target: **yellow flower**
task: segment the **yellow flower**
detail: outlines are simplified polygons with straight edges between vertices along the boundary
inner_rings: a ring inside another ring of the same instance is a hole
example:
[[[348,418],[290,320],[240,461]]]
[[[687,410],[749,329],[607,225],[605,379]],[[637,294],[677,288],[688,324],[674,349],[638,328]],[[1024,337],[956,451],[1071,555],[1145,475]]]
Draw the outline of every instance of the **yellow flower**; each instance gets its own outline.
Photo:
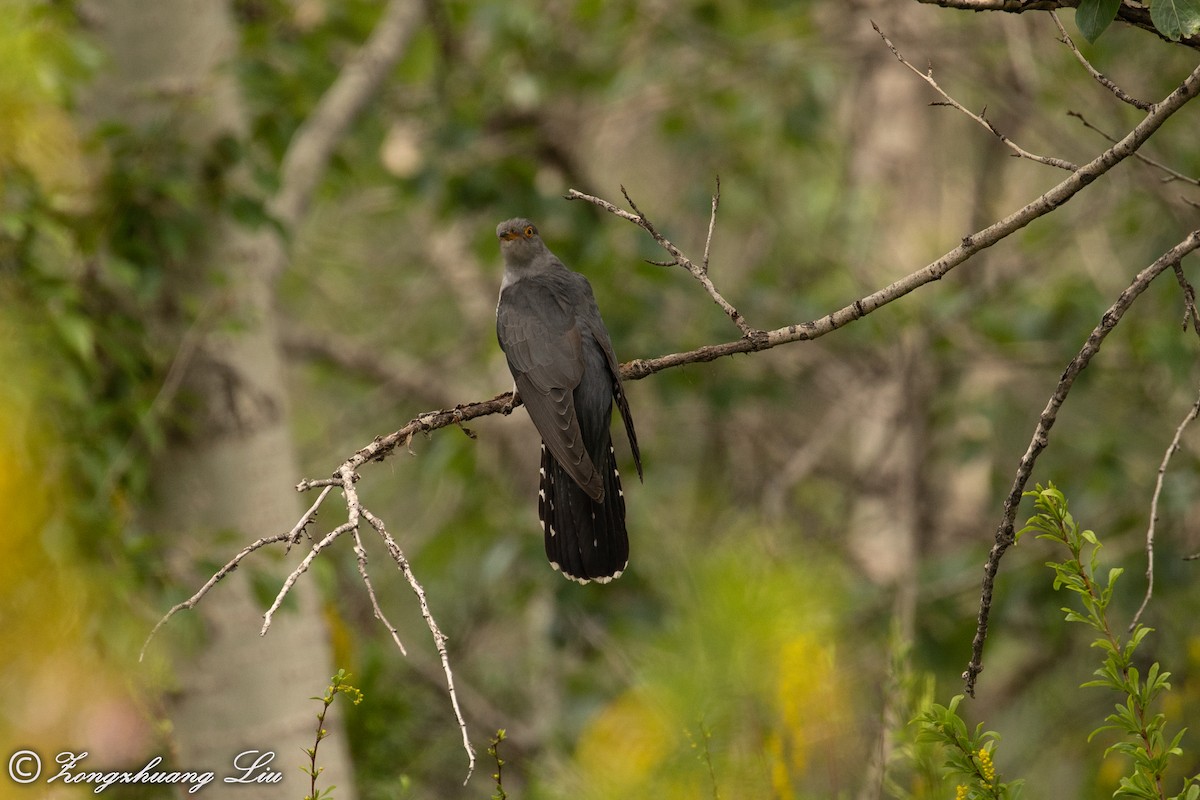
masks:
[[[969,791],[968,786],[963,784],[959,784],[956,788],[955,800],[966,800]]]
[[[996,775],[994,765],[989,751],[984,748],[980,748],[977,753],[977,757],[981,775],[988,784],[994,783]]]

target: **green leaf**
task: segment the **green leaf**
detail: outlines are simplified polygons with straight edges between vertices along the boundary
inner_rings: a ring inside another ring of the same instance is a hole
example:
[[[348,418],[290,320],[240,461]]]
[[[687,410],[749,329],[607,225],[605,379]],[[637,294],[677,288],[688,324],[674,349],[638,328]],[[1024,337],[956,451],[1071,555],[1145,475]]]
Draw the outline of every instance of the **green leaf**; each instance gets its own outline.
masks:
[[[87,363],[95,359],[95,333],[92,323],[87,319],[73,313],[51,314],[50,318],[67,349],[83,362]]]
[[[1200,32],[1200,0],[1152,0],[1150,7],[1151,19],[1156,29],[1172,41],[1178,41],[1181,37],[1194,35]]]
[[[1080,31],[1088,41],[1094,43],[1115,18],[1120,5],[1120,0],[1081,0],[1075,14],[1075,22]]]

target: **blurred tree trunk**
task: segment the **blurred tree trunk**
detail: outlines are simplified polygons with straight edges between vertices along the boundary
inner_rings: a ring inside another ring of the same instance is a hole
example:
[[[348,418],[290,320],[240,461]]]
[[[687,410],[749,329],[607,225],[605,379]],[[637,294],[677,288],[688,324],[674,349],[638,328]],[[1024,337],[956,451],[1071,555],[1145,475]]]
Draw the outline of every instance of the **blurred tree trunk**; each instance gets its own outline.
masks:
[[[244,542],[291,529],[302,510],[292,488],[299,473],[289,427],[288,407],[275,327],[274,278],[287,257],[277,234],[265,226],[253,229],[238,224],[218,206],[207,221],[205,237],[183,266],[164,275],[176,308],[199,310],[199,323],[187,322],[188,314],[160,310],[151,324],[180,345],[173,368],[183,372],[170,438],[154,469],[146,526],[169,540],[166,548],[176,560],[170,579],[190,593],[208,576],[196,564],[222,563]],[[278,616],[267,637],[258,637],[262,608],[252,595],[246,569],[227,578],[192,612],[203,621],[203,640],[175,663],[178,693],[170,704],[176,760],[181,767],[214,769],[219,778],[235,773],[232,760],[244,750],[274,751],[271,767],[283,773],[283,781],[251,789],[255,798],[298,798],[307,793],[298,769],[315,737],[317,705],[308,698],[322,694],[335,667],[312,583],[296,586],[299,609]],[[171,118],[199,165],[220,136],[244,137],[245,111],[230,64],[237,54],[237,32],[227,4],[205,0],[105,0],[86,9],[110,57],[109,67],[87,104],[95,121],[117,120],[137,130],[154,121]],[[338,785],[338,798],[352,798],[352,776],[344,738],[336,733],[320,747],[321,786]]]

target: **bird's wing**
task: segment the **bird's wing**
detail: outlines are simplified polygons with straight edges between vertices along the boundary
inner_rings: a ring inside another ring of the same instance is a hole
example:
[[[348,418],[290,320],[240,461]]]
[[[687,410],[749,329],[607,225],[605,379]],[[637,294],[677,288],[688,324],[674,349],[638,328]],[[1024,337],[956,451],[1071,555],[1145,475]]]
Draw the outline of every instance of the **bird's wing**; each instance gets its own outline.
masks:
[[[587,297],[585,319],[593,337],[603,352],[612,378],[613,394],[624,425],[639,478],[642,479],[643,475],[640,453],[631,413],[620,376],[620,366],[606,328],[601,317],[589,284],[584,282]]]
[[[574,406],[573,391],[580,382],[584,368],[581,331],[572,305],[561,287],[554,282],[528,277],[503,288],[497,310],[497,337],[506,357],[520,396],[546,447],[568,474],[596,501],[603,497],[603,481],[587,452]]]

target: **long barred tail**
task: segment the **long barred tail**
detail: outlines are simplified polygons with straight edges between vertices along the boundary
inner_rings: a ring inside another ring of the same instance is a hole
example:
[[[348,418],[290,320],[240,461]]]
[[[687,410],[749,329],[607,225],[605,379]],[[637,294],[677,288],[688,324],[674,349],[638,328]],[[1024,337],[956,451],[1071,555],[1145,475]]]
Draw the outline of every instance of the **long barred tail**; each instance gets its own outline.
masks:
[[[604,496],[601,502],[593,501],[555,460],[543,444],[541,452],[541,475],[538,510],[543,529],[547,556],[552,566],[569,578],[582,584],[594,580],[603,584],[619,577],[628,564],[629,545],[625,522],[625,506],[614,452],[610,442],[605,463],[598,466],[604,477]]]

